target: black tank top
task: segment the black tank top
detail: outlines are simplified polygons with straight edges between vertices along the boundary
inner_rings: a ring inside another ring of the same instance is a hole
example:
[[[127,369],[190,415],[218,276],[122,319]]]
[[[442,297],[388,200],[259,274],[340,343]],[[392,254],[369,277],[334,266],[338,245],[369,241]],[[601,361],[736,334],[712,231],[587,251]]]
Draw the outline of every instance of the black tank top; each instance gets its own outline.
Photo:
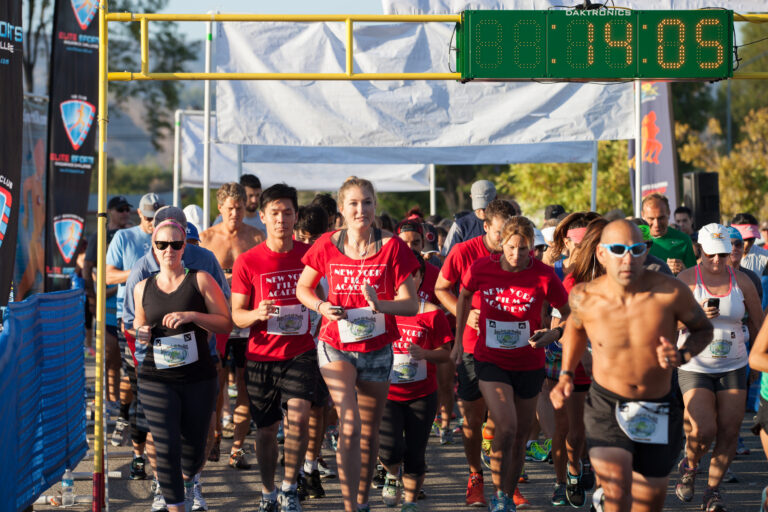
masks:
[[[210,352],[208,342],[209,332],[193,323],[187,323],[175,329],[170,329],[162,325],[163,317],[169,313],[187,311],[207,312],[205,301],[198,288],[195,270],[186,270],[185,278],[175,291],[167,294],[158,288],[155,275],[148,278],[142,299],[142,303],[148,325],[152,326],[151,339],[145,358],[138,371],[139,378],[159,381],[180,383],[201,381],[216,377],[217,373]],[[183,365],[185,359],[195,348],[197,353],[197,360]],[[156,353],[164,359],[156,361]]]

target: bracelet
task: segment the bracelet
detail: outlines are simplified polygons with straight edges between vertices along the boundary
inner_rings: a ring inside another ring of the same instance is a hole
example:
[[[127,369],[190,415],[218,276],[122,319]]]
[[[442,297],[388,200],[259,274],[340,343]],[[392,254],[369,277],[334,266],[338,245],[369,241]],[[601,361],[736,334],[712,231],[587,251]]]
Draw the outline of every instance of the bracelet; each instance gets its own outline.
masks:
[[[320,313],[319,309],[322,304],[323,303],[327,301],[322,300],[318,300],[315,306],[314,310],[318,313]]]
[[[689,357],[687,361],[686,359],[686,355],[690,356],[690,352],[688,349],[684,348],[680,348],[679,350],[678,348],[678,356],[680,360],[681,365],[686,363],[690,361],[691,357]]]
[[[573,380],[575,379],[575,374],[573,371],[565,370],[561,370],[560,373],[561,377],[563,375],[565,375],[569,377]]]

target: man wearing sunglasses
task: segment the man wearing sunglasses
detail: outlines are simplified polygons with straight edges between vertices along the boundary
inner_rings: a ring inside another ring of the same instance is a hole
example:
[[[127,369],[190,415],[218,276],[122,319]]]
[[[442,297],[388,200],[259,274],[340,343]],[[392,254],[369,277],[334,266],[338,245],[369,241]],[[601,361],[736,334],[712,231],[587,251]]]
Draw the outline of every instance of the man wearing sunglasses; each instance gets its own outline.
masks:
[[[551,394],[553,405],[558,409],[573,392],[574,370],[591,340],[593,382],[587,398],[584,416],[591,462],[602,483],[602,496],[598,492],[592,500],[603,504],[604,510],[630,510],[633,500],[651,510],[662,510],[670,472],[678,459],[682,441],[682,416],[671,381],[673,369],[703,350],[712,339],[713,327],[688,287],[677,279],[643,268],[647,246],[638,227],[623,219],[606,225],[595,255],[607,273],[590,282],[577,285],[570,294],[571,315],[568,320],[563,338],[562,368],[558,382]],[[678,321],[686,326],[691,335],[679,349],[671,342],[676,339]]]

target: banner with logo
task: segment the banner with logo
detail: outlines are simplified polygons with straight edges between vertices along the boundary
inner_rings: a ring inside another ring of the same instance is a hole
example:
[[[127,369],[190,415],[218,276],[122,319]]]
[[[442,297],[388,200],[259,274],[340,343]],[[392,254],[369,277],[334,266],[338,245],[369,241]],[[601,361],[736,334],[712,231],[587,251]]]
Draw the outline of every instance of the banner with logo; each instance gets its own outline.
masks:
[[[98,23],[96,18],[98,3],[91,0],[57,0],[54,10],[50,81],[50,102],[48,120],[48,182],[46,210],[47,223],[46,230],[47,235],[45,265],[46,279],[45,290],[51,291],[69,288],[69,279],[75,267],[77,249],[83,234],[91,174],[96,162],[96,116],[98,92]]]
[[[23,133],[18,226],[19,227],[14,276],[14,299],[19,302],[31,295],[44,292],[45,227],[46,223],[45,206],[47,158],[46,154],[48,102],[47,98],[25,96],[23,106]]]
[[[669,199],[671,214],[677,207],[677,163],[671,100],[669,83],[643,81],[641,90],[642,110],[642,128],[641,137],[642,143],[641,194],[643,198],[652,193],[661,193]],[[635,182],[635,139],[629,140],[629,157],[630,179],[634,198]]]
[[[9,300],[15,258],[17,229],[19,191],[22,156],[22,118],[23,86],[22,71],[23,37],[21,0],[4,0],[0,5],[0,124],[3,134],[0,138],[0,306],[5,306]]]

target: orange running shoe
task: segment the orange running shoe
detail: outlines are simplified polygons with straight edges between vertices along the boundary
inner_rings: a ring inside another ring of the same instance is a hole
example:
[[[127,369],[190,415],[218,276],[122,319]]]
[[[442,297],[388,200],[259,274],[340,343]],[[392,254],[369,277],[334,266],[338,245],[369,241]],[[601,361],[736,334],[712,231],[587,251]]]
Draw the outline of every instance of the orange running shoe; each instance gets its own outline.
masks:
[[[526,508],[530,506],[529,501],[523,496],[518,488],[516,488],[513,496],[513,500],[517,508]]]
[[[481,473],[471,473],[469,478],[466,495],[466,502],[467,506],[484,507],[488,505],[484,497],[484,490],[483,477]]]

